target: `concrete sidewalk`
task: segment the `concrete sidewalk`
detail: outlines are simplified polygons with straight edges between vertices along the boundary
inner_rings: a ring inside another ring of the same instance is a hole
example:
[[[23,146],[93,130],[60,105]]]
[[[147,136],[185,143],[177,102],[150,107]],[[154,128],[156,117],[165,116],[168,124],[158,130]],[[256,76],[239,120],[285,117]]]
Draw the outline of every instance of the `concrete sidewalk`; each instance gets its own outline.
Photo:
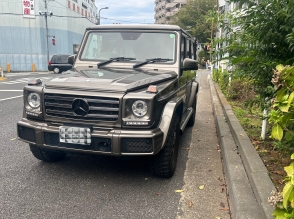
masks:
[[[267,201],[270,194],[275,188],[268,174],[268,172],[264,164],[258,154],[255,150],[250,140],[238,121],[225,97],[217,85],[208,77],[209,81],[213,107],[219,140],[221,148],[229,197],[231,209],[232,218],[252,219],[273,218],[271,215],[274,209]]]

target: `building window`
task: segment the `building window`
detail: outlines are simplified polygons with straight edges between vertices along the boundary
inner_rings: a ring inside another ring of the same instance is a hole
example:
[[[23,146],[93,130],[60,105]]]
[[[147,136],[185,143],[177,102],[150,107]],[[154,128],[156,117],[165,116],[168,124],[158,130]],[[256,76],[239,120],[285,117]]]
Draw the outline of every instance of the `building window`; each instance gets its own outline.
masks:
[[[86,9],[87,9],[87,6],[83,3],[82,2],[82,7]]]
[[[84,10],[82,8],[81,11],[82,17],[84,14]]]
[[[77,12],[80,13],[80,8],[81,7],[77,6]]]
[[[77,3],[78,3],[78,0],[71,0],[73,1]]]
[[[68,8],[71,8],[71,4],[70,0],[68,0]]]
[[[72,10],[75,11],[75,4],[73,2],[72,6]]]

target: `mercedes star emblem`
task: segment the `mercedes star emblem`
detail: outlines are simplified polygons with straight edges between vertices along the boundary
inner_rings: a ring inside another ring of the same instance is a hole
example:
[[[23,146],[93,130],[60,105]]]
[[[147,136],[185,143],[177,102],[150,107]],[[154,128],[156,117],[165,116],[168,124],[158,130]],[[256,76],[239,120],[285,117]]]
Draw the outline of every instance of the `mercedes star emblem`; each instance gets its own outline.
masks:
[[[77,98],[76,100],[75,98],[72,104],[72,109],[75,114],[75,115],[80,116],[85,116],[87,115],[89,110],[89,106],[86,100],[85,99],[81,99]]]

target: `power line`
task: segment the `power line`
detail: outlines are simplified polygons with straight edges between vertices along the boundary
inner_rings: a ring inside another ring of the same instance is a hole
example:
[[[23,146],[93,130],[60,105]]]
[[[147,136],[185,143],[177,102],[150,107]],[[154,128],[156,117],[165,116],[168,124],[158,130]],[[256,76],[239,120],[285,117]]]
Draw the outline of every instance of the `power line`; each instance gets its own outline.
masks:
[[[54,14],[50,17],[59,17],[70,18],[79,19],[83,18],[81,19],[86,19],[92,23],[95,23],[91,21],[86,17],[84,16],[70,16],[58,15],[54,15]],[[103,19],[113,21],[122,22],[131,23],[148,24],[154,24],[152,23],[147,23],[137,22],[124,20],[110,19],[112,18],[100,17]],[[13,13],[0,13],[0,15],[10,15],[23,16],[23,14]],[[34,16],[39,17],[41,16],[36,14],[36,15]]]
[[[70,16],[56,15],[53,14],[51,17],[61,17],[76,18],[81,18],[89,20],[91,22],[87,17],[82,16],[76,17],[78,16]],[[23,16],[23,14],[11,13],[0,13],[0,15],[12,15]],[[41,17],[41,15],[36,15],[38,14],[34,15],[37,17]]]
[[[152,24],[150,23],[143,23],[130,21],[120,20],[113,19],[102,17],[101,16],[102,19],[114,21],[125,22],[131,23],[135,23],[139,24],[137,23],[142,24]]]

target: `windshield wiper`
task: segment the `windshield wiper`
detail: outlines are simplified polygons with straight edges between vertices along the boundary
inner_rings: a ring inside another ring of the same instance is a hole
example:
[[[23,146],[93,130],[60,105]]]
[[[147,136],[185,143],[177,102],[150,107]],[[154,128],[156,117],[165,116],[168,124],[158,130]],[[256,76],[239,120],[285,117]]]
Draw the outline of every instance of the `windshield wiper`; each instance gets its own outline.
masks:
[[[119,57],[112,57],[114,58],[110,58],[109,60],[102,62],[98,63],[97,66],[98,67],[99,67],[112,62],[114,61],[118,61],[125,60],[125,61],[136,60],[136,58]]]
[[[146,61],[139,63],[138,63],[134,65],[133,64],[133,68],[136,68],[143,65],[150,63],[158,62],[162,62],[173,61],[173,59],[165,58],[153,58],[149,59],[146,59]]]

